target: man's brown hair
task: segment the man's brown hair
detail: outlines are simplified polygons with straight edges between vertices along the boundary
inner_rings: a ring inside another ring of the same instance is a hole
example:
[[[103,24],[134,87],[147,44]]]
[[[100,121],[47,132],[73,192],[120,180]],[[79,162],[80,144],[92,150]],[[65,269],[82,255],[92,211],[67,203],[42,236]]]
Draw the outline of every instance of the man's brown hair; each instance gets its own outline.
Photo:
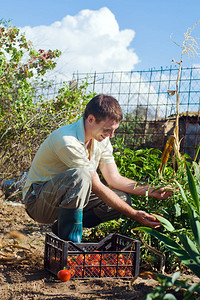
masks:
[[[123,117],[123,113],[118,101],[114,98],[114,97],[103,94],[99,94],[90,100],[86,106],[83,116],[85,120],[90,114],[94,115],[95,118],[97,123],[106,119],[107,117],[112,120],[116,122],[121,122],[121,121]]]

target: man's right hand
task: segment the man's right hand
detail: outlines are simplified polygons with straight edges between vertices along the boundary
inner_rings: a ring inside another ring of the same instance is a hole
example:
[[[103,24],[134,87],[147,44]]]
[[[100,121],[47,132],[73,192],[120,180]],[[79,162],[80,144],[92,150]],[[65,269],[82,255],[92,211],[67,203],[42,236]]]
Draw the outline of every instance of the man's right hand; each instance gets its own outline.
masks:
[[[143,211],[139,210],[135,210],[135,216],[132,218],[136,221],[142,225],[147,226],[153,228],[157,228],[161,226],[161,224],[156,217]]]

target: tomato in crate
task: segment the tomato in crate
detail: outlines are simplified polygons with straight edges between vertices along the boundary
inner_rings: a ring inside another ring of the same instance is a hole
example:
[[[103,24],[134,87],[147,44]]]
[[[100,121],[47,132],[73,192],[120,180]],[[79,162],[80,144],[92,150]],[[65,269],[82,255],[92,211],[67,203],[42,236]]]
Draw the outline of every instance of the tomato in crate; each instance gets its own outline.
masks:
[[[70,241],[65,241],[59,238],[54,233],[47,233],[45,241],[45,250],[44,265],[45,269],[57,276],[58,271],[64,268],[70,271],[72,278],[89,278],[112,277],[121,277],[130,278],[139,274],[140,245],[140,241],[118,234],[111,234],[109,235],[98,243],[74,243]]]

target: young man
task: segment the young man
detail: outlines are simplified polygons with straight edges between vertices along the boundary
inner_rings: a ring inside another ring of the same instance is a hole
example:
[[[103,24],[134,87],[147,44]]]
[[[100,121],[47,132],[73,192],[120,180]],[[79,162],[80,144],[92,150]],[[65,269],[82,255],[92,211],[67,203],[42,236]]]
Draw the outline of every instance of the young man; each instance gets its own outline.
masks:
[[[110,96],[100,94],[92,99],[87,105],[83,117],[73,124],[66,125],[54,131],[42,144],[36,154],[31,166],[25,186],[23,190],[23,194],[27,213],[35,220],[41,223],[50,224],[54,222],[53,231],[61,238],[65,240],[70,240],[74,242],[80,242],[82,235],[82,227],[92,227],[109,220],[118,218],[122,214],[146,226],[156,228],[160,226],[159,221],[152,215],[140,210],[136,210],[131,207],[131,199],[129,194],[140,195],[145,195],[148,190],[148,195],[161,199],[165,199],[173,193],[164,188],[159,189],[155,192],[153,187],[150,188],[146,185],[139,185],[133,180],[123,177],[119,173],[112,154],[112,147],[109,138],[112,138],[122,119],[123,115],[121,108],[117,100]],[[107,184],[106,185],[101,182],[96,169],[99,168]]]

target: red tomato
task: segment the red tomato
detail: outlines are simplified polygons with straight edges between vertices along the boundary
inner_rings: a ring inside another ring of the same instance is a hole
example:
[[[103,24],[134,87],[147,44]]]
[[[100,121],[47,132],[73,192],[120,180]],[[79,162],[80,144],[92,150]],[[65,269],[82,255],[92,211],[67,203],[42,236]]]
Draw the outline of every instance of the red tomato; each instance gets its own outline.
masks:
[[[71,277],[71,275],[69,271],[64,269],[62,270],[60,270],[57,274],[57,278],[64,282],[68,281]]]

